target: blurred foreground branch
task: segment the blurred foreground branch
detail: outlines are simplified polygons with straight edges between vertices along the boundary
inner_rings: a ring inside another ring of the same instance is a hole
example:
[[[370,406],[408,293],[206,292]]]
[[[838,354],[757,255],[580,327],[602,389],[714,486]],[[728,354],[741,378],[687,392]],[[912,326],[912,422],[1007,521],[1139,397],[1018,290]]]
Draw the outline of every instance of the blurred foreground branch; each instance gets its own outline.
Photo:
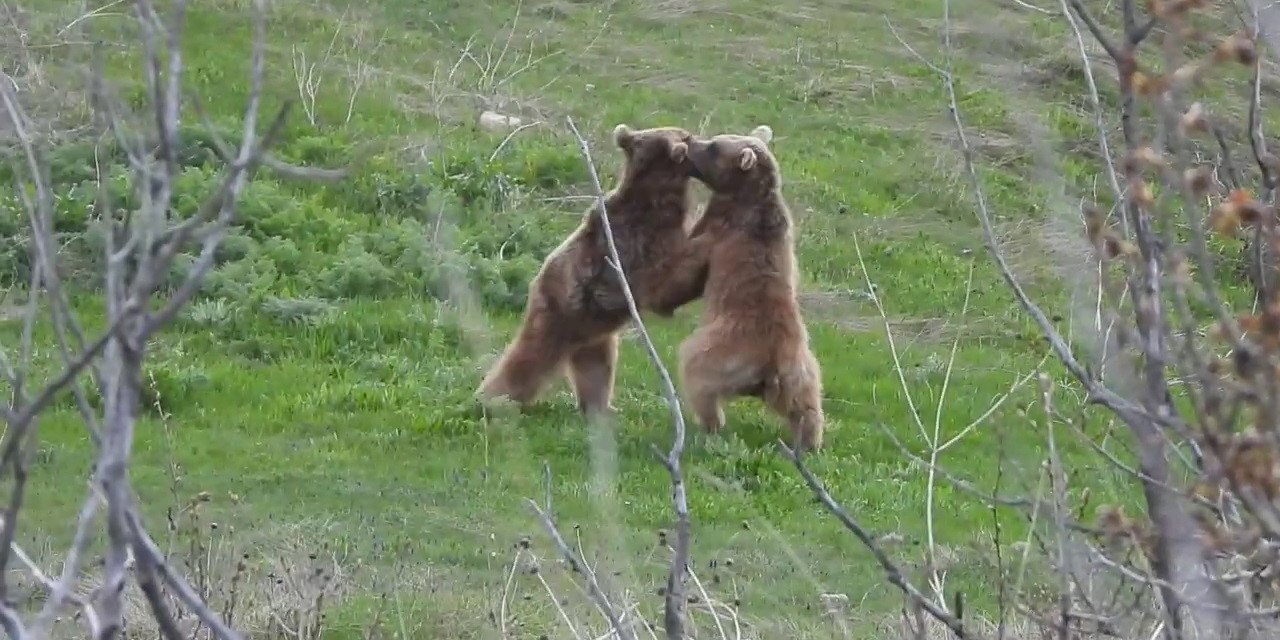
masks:
[[[608,262],[618,275],[622,291],[633,323],[640,335],[650,360],[658,372],[675,431],[671,448],[665,455],[654,449],[671,478],[673,504],[676,516],[676,537],[664,595],[665,601],[664,627],[667,637],[673,640],[686,638],[685,623],[686,583],[689,577],[689,555],[691,532],[685,482],[681,463],[686,437],[686,424],[672,377],[659,355],[638,308],[616,246],[608,215],[605,193],[587,142],[570,117],[567,123],[576,140],[592,181],[595,201],[595,212],[600,216],[608,250]],[[593,573],[588,572],[589,592],[609,619],[615,633],[622,638],[632,638],[630,629],[620,624],[618,614],[611,607],[595,580]],[[568,562],[581,563],[561,541],[551,517],[531,503]]]
[[[686,638],[685,623],[686,584],[689,574],[690,522],[685,482],[681,463],[686,437],[686,425],[678,396],[669,371],[660,357],[639,311],[617,249],[608,215],[605,193],[587,142],[570,117],[567,123],[576,140],[592,181],[595,203],[594,212],[600,216],[608,250],[608,262],[618,275],[621,289],[633,323],[640,335],[648,356],[658,372],[675,431],[671,449],[665,455],[654,449],[671,478],[673,504],[676,516],[676,538],[664,596],[665,600],[664,626],[667,637],[673,640]],[[619,615],[612,607],[595,579],[594,572],[587,570],[589,593],[609,620],[614,633],[621,638],[633,638],[629,627],[621,624]],[[580,566],[582,562],[563,542],[551,516],[537,508],[536,503],[529,502],[540,518],[544,527],[556,542],[561,553],[571,564]]]
[[[104,296],[107,329],[87,339],[62,287],[53,224],[55,195],[28,117],[7,77],[0,81],[0,102],[17,141],[18,192],[25,207],[30,235],[31,275],[17,355],[0,345],[0,370],[10,387],[10,400],[0,413],[7,425],[0,448],[0,476],[11,479],[7,508],[0,526],[0,621],[10,639],[46,638],[68,605],[76,608],[93,638],[117,638],[126,625],[124,600],[130,582],[137,582],[162,637],[181,636],[175,616],[179,609],[194,615],[215,638],[241,638],[168,561],[146,529],[131,482],[130,470],[148,342],[174,318],[199,290],[223,238],[236,220],[239,198],[281,133],[288,110],[287,104],[261,124],[266,26],[264,0],[256,0],[249,92],[243,114],[244,132],[236,147],[226,147],[225,164],[214,192],[186,218],[174,213],[181,143],[179,123],[184,107],[182,40],[186,10],[184,0],[174,0],[166,17],[148,0],[133,2],[150,112],[137,120],[152,123],[146,130],[136,132],[107,87],[100,59],[96,64],[89,91],[97,128],[123,146],[139,205],[131,211],[118,211],[98,166],[99,186],[94,212],[105,240]],[[22,520],[23,500],[40,417],[58,396],[69,390],[97,452],[89,490],[60,574],[50,578],[15,542]],[[37,384],[33,326],[44,311],[51,315],[61,363],[46,382]],[[10,562],[15,557],[48,595],[38,613],[20,611],[9,596]],[[99,510],[104,510],[108,546],[99,582],[86,575],[83,565]],[[191,267],[172,290],[162,290],[178,255],[193,248],[198,252]],[[269,160],[292,176],[333,179],[335,173],[291,167]],[[95,410],[80,382],[89,371],[102,407]]]
[[[1082,357],[1015,274],[998,241],[993,210],[960,109],[951,63],[951,5],[942,0],[945,62],[929,61],[889,27],[902,46],[940,78],[985,245],[1014,298],[1041,331],[1075,387],[1085,390],[1084,415],[1121,424],[1136,463],[1132,467],[1095,441],[1048,401],[1050,382],[1045,381],[1048,458],[1045,469],[1052,492],[1053,521],[1039,519],[1040,499],[1016,501],[1027,513],[1048,564],[1060,575],[1057,613],[1039,616],[1054,634],[1067,638],[1088,624],[1100,632],[1184,639],[1275,635],[1278,605],[1275,552],[1280,546],[1280,302],[1276,292],[1274,266],[1262,258],[1280,249],[1274,194],[1279,161],[1267,151],[1259,92],[1264,63],[1255,41],[1275,35],[1273,7],[1255,3],[1237,13],[1208,3],[1155,1],[1140,9],[1133,0],[1108,5],[1062,0],[1062,21],[1075,35],[1098,130],[1098,172],[1111,187],[1118,225],[1106,214],[1106,202],[1083,208],[1083,231],[1099,267],[1099,310],[1114,329],[1088,337],[1096,344],[1091,361]],[[1057,423],[1072,423],[1075,435],[1085,439],[1102,467],[1120,470],[1142,499],[1143,514],[1129,517],[1118,507],[1105,506],[1095,527],[1082,527],[1067,515],[1078,511],[1067,501],[1088,486],[1068,487],[1071,478],[1082,478],[1060,454],[1053,435]],[[1192,101],[1208,83],[1230,83],[1232,64],[1252,70],[1250,101],[1238,106]],[[1109,113],[1099,94],[1080,24],[1118,69],[1118,108]],[[1251,288],[1224,265],[1235,239],[1251,243],[1252,309],[1238,308],[1239,293]],[[1112,141],[1107,122],[1119,120],[1120,140]],[[1232,157],[1251,157],[1255,168],[1236,166]],[[1246,121],[1242,126],[1227,126],[1233,116]],[[1244,131],[1244,140],[1232,139],[1231,131]],[[1036,526],[1050,528],[1043,538]]]

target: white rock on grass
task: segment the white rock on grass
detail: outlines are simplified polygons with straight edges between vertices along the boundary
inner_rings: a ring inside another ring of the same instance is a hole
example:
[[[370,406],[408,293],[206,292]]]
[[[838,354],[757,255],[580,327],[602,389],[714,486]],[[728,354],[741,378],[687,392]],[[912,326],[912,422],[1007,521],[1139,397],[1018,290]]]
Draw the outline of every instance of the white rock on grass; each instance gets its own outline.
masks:
[[[521,126],[522,122],[520,118],[514,116],[510,116],[491,111],[483,111],[479,117],[479,125],[484,129],[490,131],[497,131],[514,129]]]

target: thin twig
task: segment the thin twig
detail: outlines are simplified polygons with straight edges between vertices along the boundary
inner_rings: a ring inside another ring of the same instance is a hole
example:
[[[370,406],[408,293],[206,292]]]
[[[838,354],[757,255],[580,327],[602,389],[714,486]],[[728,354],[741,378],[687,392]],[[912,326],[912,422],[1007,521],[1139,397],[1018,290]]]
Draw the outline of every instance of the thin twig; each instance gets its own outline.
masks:
[[[887,580],[901,591],[914,604],[921,607],[934,618],[946,626],[961,639],[968,637],[961,621],[930,600],[906,578],[901,568],[889,558],[875,538],[868,533],[830,494],[818,479],[807,467],[797,453],[783,442],[778,441],[783,453],[794,465],[819,500],[849,531],[855,535],[872,554],[885,573]]]
[[[1068,370],[1089,392],[1091,402],[1101,404],[1129,420],[1142,420],[1167,422],[1170,418],[1151,415],[1142,407],[1112,390],[1095,378],[1076,358],[1069,346],[1041,308],[1031,298],[1013,272],[999,247],[982,183],[977,173],[971,146],[959,115],[958,102],[951,73],[928,61],[904,41],[890,22],[888,27],[901,44],[920,61],[942,77],[949,101],[949,113],[959,137],[966,171],[977,203],[977,212],[985,245],[995,261],[1002,277],[1014,293],[1018,302],[1032,318],[1048,340],[1055,354]]]
[[[582,573],[586,578],[588,592],[610,623],[611,627],[621,640],[634,640],[634,636],[629,628],[622,624],[618,614],[601,588],[593,572],[588,569],[585,561],[566,542],[549,516],[532,499],[526,499],[527,504],[540,521],[544,529],[551,538],[560,554],[569,564],[571,571]]]
[[[685,637],[683,614],[691,532],[685,483],[681,463],[686,437],[686,425],[677,392],[671,376],[658,353],[639,312],[614,240],[608,216],[604,192],[587,143],[572,119],[568,118],[568,126],[577,140],[580,151],[588,167],[609,252],[610,263],[616,272],[633,322],[645,346],[647,353],[661,380],[663,392],[675,430],[672,446],[666,456],[655,450],[668,472],[672,485],[672,497],[676,518],[676,540],[666,587],[664,626],[669,639],[677,640]]]

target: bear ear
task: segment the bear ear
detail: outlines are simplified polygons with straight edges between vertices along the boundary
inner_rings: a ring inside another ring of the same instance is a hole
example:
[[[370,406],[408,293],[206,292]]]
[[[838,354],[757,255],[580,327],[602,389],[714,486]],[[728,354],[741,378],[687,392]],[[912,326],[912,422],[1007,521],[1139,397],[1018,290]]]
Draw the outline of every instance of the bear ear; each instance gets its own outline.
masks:
[[[767,125],[760,125],[751,131],[750,136],[766,144],[771,142],[773,135],[772,129]]]
[[[670,151],[670,157],[673,162],[680,163],[684,162],[688,155],[688,145],[683,142],[676,142],[672,144]]]
[[[755,151],[749,147],[748,147],[741,150],[739,154],[739,166],[742,171],[749,171],[755,167],[757,162],[757,155]]]
[[[620,148],[626,149],[630,147],[634,139],[634,132],[627,124],[618,124],[613,131],[613,138],[616,145]]]

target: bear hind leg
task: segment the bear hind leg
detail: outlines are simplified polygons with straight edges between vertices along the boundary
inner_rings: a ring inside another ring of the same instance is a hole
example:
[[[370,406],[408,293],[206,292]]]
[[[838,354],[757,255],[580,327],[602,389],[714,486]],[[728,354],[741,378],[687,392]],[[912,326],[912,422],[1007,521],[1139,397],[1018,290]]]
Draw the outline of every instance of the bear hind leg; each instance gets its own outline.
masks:
[[[720,345],[710,333],[699,331],[680,346],[680,378],[685,397],[690,404],[699,422],[707,432],[716,433],[726,424],[722,403],[731,398],[749,394],[750,390],[759,386],[759,367],[743,358],[744,354],[739,350]]]
[[[486,404],[494,400],[505,398],[516,403],[523,409],[533,403],[561,369],[564,357],[563,348],[556,342],[522,330],[487,374],[476,392]]]
[[[589,419],[612,415],[615,411],[612,403],[619,339],[616,333],[578,348],[569,355],[568,364],[568,376],[575,393],[580,411]]]
[[[690,382],[688,377],[684,377],[683,391],[700,425],[709,433],[717,433],[722,429],[725,423],[725,416],[722,405],[724,398],[713,385],[704,384],[700,381]]]
[[[768,407],[787,421],[792,434],[793,446],[801,450],[816,450],[821,448],[825,423],[825,417],[822,405],[821,373],[815,357],[806,349],[795,362],[784,364],[765,386],[763,398]]]

